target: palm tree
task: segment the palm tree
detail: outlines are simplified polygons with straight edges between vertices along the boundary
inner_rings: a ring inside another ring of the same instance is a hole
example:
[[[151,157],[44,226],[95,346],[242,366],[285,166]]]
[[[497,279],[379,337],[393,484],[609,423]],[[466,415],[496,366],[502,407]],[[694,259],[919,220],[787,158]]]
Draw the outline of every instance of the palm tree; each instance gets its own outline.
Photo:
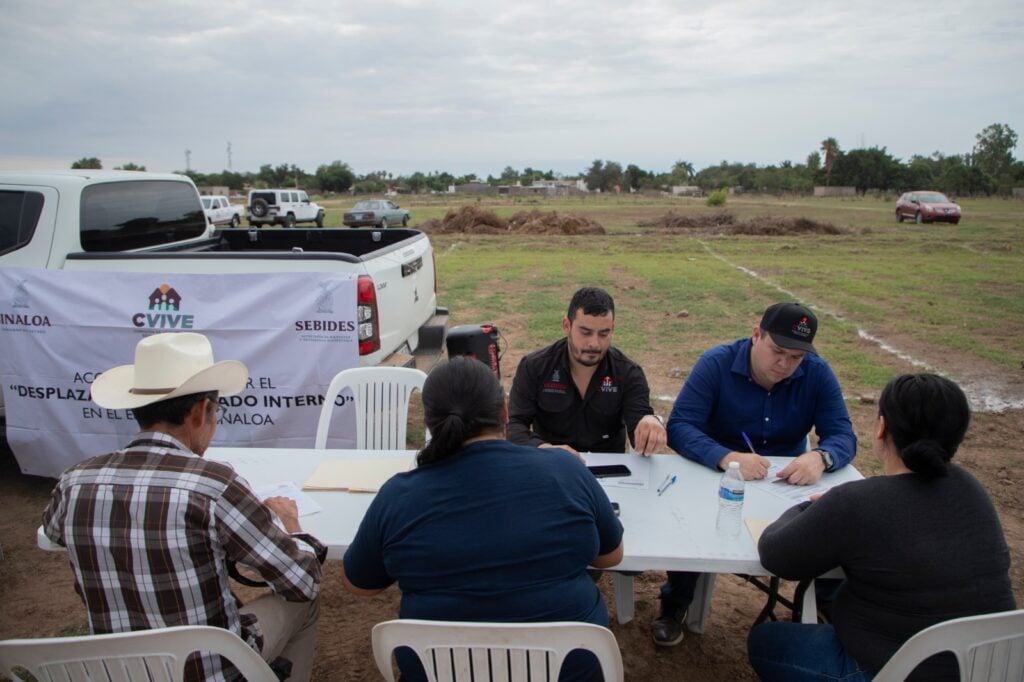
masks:
[[[830,185],[830,177],[833,166],[840,153],[840,149],[837,140],[833,137],[829,137],[821,142],[821,148],[824,153],[824,165],[826,176],[826,186]]]
[[[687,161],[679,160],[674,163],[672,170],[672,176],[680,179],[688,183],[694,176],[694,168],[692,163]]]

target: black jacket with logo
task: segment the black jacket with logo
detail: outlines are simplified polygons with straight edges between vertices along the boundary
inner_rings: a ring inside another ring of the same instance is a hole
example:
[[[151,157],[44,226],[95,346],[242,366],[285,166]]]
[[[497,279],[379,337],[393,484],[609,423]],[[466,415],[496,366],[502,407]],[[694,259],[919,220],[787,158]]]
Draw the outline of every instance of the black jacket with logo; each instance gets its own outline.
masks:
[[[653,413],[650,403],[649,387],[642,369],[616,348],[611,347],[596,370],[584,397],[580,397],[570,373],[566,338],[547,347],[528,354],[518,366],[510,394],[510,416],[507,435],[509,441],[522,445],[567,444],[580,452],[625,452],[627,430],[632,443],[635,428],[640,419]]]

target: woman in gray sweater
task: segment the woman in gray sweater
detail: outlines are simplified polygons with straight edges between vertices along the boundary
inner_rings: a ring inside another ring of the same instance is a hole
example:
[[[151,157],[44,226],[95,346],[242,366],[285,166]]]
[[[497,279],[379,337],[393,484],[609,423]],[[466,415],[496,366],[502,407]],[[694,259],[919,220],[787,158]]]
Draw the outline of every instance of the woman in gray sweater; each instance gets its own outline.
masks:
[[[762,680],[870,680],[904,642],[919,631],[934,624],[959,617],[1015,609],[1009,576],[1009,552],[997,514],[984,488],[970,473],[950,462],[967,431],[970,415],[966,397],[953,381],[931,374],[912,374],[893,378],[882,392],[872,447],[886,474],[835,487],[815,501],[792,507],[764,531],[758,546],[762,564],[780,577],[791,580],[812,578],[840,566],[847,577],[837,593],[833,608],[833,624],[767,623],[754,628],[747,639],[750,662]],[[928,658],[910,679],[958,679],[957,664],[951,653]]]

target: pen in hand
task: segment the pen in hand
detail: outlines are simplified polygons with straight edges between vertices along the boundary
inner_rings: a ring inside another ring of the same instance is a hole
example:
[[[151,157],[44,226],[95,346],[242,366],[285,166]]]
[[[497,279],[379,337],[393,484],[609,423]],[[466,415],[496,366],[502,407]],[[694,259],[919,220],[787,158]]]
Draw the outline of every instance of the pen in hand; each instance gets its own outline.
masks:
[[[676,475],[666,476],[666,479],[657,490],[657,495],[660,496],[672,485],[676,482]]]
[[[741,432],[741,436],[746,443],[751,453],[756,455],[757,453],[750,439],[745,432]]]

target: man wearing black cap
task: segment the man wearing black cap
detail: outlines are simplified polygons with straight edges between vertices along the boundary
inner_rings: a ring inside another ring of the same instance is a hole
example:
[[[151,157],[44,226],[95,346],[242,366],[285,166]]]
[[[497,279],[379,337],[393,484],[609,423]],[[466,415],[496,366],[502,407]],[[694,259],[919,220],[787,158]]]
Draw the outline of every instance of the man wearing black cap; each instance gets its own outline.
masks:
[[[684,457],[722,471],[733,461],[737,461],[746,480],[765,478],[771,462],[765,456],[793,457],[792,461],[776,475],[794,485],[809,485],[817,482],[824,472],[838,469],[852,461],[856,451],[856,439],[838,382],[829,365],[817,355],[813,342],[817,329],[817,318],[808,308],[796,303],[777,303],[768,308],[750,337],[707,350],[693,368],[673,406],[667,428],[669,446]],[[670,572],[661,592],[662,610],[652,629],[656,644],[674,645],[683,639],[682,620],[692,599],[698,574]],[[818,439],[817,447],[811,448],[808,437],[812,427]]]

